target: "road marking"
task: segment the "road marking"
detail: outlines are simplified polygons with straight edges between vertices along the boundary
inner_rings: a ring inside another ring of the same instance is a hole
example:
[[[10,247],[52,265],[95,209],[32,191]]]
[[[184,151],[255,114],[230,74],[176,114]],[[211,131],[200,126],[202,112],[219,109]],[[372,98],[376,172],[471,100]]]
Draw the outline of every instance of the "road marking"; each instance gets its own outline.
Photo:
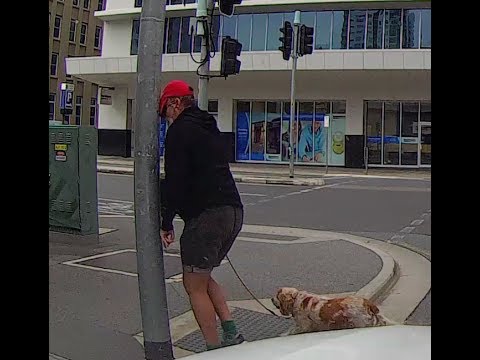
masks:
[[[400,232],[405,233],[409,233],[413,231],[414,229],[414,227],[406,227],[402,229],[401,228]]]
[[[398,240],[402,240],[405,236],[406,235],[394,235],[386,242],[393,242],[397,240],[398,238]]]
[[[247,196],[252,196],[263,197],[268,196],[264,194],[252,193],[240,193],[240,195]]]
[[[123,203],[127,204],[131,204],[135,203],[133,201],[125,200],[110,199],[106,198],[99,198],[97,199],[101,201],[112,202]]]
[[[410,225],[416,226],[420,225],[425,221],[422,219],[416,219],[418,220],[413,220]]]

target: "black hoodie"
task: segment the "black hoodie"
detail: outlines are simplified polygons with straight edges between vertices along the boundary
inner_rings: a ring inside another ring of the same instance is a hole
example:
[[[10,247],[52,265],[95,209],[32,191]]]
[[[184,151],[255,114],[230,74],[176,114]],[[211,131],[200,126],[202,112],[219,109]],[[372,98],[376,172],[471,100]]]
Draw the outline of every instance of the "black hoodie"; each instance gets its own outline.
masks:
[[[196,217],[203,211],[208,208],[228,205],[242,207],[241,200],[232,175],[230,171],[226,150],[220,139],[220,133],[215,118],[206,111],[200,110],[196,105],[184,110],[168,129],[166,137],[165,150],[165,183],[162,190],[162,199],[164,210],[162,214],[162,230],[173,230],[172,222],[176,213],[185,221]]]

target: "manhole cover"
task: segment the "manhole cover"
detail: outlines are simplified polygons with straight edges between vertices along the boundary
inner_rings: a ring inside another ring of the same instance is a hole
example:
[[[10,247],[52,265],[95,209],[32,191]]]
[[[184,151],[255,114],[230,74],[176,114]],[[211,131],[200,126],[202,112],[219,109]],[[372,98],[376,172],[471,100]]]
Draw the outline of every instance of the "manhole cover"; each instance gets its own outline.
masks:
[[[247,341],[253,341],[280,336],[282,334],[288,331],[293,325],[293,320],[277,317],[269,314],[265,314],[254,311],[239,308],[235,308],[232,312],[232,316],[236,322],[238,328]],[[196,330],[195,332],[191,333],[177,341],[174,345],[186,350],[198,353],[206,350],[205,343],[200,330]],[[220,337],[221,335],[221,328],[220,324],[217,324],[217,330]]]

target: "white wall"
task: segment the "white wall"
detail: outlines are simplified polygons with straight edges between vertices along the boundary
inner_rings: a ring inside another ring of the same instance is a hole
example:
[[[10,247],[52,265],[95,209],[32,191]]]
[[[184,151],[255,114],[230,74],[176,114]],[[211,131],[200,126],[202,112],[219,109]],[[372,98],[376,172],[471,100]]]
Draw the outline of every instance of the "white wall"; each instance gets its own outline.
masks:
[[[130,52],[132,32],[132,19],[119,21],[104,22],[104,29],[102,49],[102,53],[101,57],[107,58],[112,57],[121,57],[130,56]]]
[[[134,5],[135,1],[133,0],[107,0],[106,5],[106,10],[123,9],[130,8],[134,8]]]
[[[116,87],[114,91],[112,91],[112,105],[99,105],[98,129],[119,129],[123,130],[126,129],[127,107],[127,97],[128,89],[126,88]]]

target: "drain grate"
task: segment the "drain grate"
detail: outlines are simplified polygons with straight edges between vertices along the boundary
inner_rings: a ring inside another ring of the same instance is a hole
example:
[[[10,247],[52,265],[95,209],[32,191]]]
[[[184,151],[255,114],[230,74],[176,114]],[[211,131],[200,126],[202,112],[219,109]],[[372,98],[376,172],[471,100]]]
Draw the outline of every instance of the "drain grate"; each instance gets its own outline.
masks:
[[[246,341],[252,341],[275,337],[279,336],[289,330],[293,325],[293,320],[287,319],[240,308],[235,308],[232,312],[232,316],[236,322],[238,330],[245,337]],[[200,330],[196,330],[177,341],[174,345],[188,351],[199,353],[206,350],[204,340]],[[220,324],[217,325],[217,330],[220,336],[221,332]]]

